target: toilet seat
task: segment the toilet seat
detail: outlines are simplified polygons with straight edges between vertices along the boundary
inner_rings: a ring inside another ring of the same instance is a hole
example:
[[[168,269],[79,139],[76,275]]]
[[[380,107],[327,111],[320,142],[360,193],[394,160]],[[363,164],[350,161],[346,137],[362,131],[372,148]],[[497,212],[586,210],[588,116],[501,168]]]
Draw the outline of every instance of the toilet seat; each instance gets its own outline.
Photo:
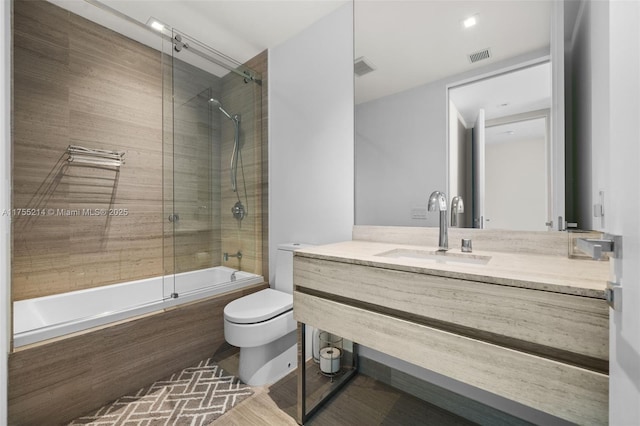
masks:
[[[253,324],[266,321],[276,317],[281,314],[292,310],[293,306],[293,295],[272,289],[266,289],[240,298],[233,301],[226,305],[224,309],[224,320],[236,324]]]

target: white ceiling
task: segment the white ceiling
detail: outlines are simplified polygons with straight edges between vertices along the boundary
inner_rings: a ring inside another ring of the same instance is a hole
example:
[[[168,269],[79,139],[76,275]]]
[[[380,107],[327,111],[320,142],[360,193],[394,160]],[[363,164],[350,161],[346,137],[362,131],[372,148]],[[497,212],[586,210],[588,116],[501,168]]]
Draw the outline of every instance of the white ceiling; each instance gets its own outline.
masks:
[[[356,103],[388,95],[523,53],[543,48],[549,45],[550,0],[500,0],[496,1],[466,0],[354,0],[355,57],[365,56],[378,67],[376,71],[356,79]],[[341,0],[101,0],[104,4],[142,23],[153,17],[242,63],[266,49],[277,46],[350,1]],[[129,27],[120,20],[107,16],[83,0],[49,0],[54,3],[136,39],[152,37],[145,43],[157,48],[158,40],[138,29]],[[474,64],[468,63],[467,54],[489,47],[494,57]],[[461,20],[475,14],[479,24],[467,30],[462,29]]]
[[[267,0],[99,0],[103,4],[124,14],[142,23],[146,23],[151,16],[242,64],[266,49],[274,47],[297,34],[341,6],[351,2],[344,0],[287,0],[281,1]],[[122,19],[116,19],[82,0],[49,0],[49,1],[116,31],[158,49],[158,39],[137,29]]]
[[[290,38],[345,3],[347,1],[317,0],[277,1],[269,0],[212,0],[208,1],[198,0],[101,0],[105,3],[129,16],[144,22],[151,16],[193,37],[207,45],[243,63],[264,50],[275,46]]]
[[[405,1],[399,0],[355,0],[355,57],[366,56],[377,68],[375,72],[356,78],[356,103],[368,101],[480,67],[495,62],[549,46],[550,32],[551,0],[493,1],[424,0]],[[466,55],[489,47],[493,57],[471,65]],[[462,20],[476,14],[477,25],[468,29],[463,29]]]
[[[528,141],[546,139],[546,125],[544,117],[531,120],[522,121],[485,128],[485,141],[487,144],[492,143],[504,143],[508,142],[513,143],[521,141]]]
[[[467,127],[473,127],[476,120],[479,109],[485,109],[485,119],[487,120],[551,107],[551,69],[550,62],[541,64],[461,86],[450,89],[449,96],[463,118]]]

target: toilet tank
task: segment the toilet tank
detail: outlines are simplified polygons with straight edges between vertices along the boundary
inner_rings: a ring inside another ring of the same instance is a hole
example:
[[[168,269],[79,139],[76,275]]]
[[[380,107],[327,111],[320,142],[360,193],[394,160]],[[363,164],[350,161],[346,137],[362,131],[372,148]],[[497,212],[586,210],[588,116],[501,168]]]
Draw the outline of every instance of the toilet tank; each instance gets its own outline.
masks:
[[[295,250],[311,246],[308,244],[292,243],[278,244],[276,264],[275,283],[274,289],[291,294],[293,293],[293,252]]]

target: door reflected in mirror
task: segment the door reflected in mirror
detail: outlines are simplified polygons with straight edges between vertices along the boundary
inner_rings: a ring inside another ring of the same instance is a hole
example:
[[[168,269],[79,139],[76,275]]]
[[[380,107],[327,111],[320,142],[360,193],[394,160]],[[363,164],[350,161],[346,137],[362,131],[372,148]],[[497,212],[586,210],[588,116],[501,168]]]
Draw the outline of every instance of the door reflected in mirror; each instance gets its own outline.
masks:
[[[546,222],[551,215],[551,150],[549,134],[549,118],[551,103],[551,70],[548,61],[490,77],[449,87],[449,192],[451,197],[462,196],[467,202],[468,208],[460,222],[462,227],[541,231],[547,230]]]
[[[485,197],[485,228],[539,231],[547,230],[545,223],[550,214],[548,210],[549,202],[546,151],[547,153],[547,121],[545,117],[489,127],[485,128],[485,174],[486,178]]]

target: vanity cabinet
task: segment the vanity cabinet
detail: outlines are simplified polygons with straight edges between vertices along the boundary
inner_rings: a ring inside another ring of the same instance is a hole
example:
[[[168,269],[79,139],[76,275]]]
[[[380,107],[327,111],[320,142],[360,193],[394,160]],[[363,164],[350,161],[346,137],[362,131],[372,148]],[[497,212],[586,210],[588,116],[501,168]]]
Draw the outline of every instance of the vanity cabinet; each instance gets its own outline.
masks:
[[[559,292],[542,282],[528,285],[526,280],[519,282],[478,280],[479,274],[471,272],[465,275],[463,268],[439,270],[437,266],[420,267],[374,259],[369,256],[330,256],[326,250],[320,254],[312,249],[295,254],[294,260],[294,316],[296,320],[322,329],[427,369],[578,424],[606,424],[608,417],[608,306],[603,298],[580,295],[581,291]]]

